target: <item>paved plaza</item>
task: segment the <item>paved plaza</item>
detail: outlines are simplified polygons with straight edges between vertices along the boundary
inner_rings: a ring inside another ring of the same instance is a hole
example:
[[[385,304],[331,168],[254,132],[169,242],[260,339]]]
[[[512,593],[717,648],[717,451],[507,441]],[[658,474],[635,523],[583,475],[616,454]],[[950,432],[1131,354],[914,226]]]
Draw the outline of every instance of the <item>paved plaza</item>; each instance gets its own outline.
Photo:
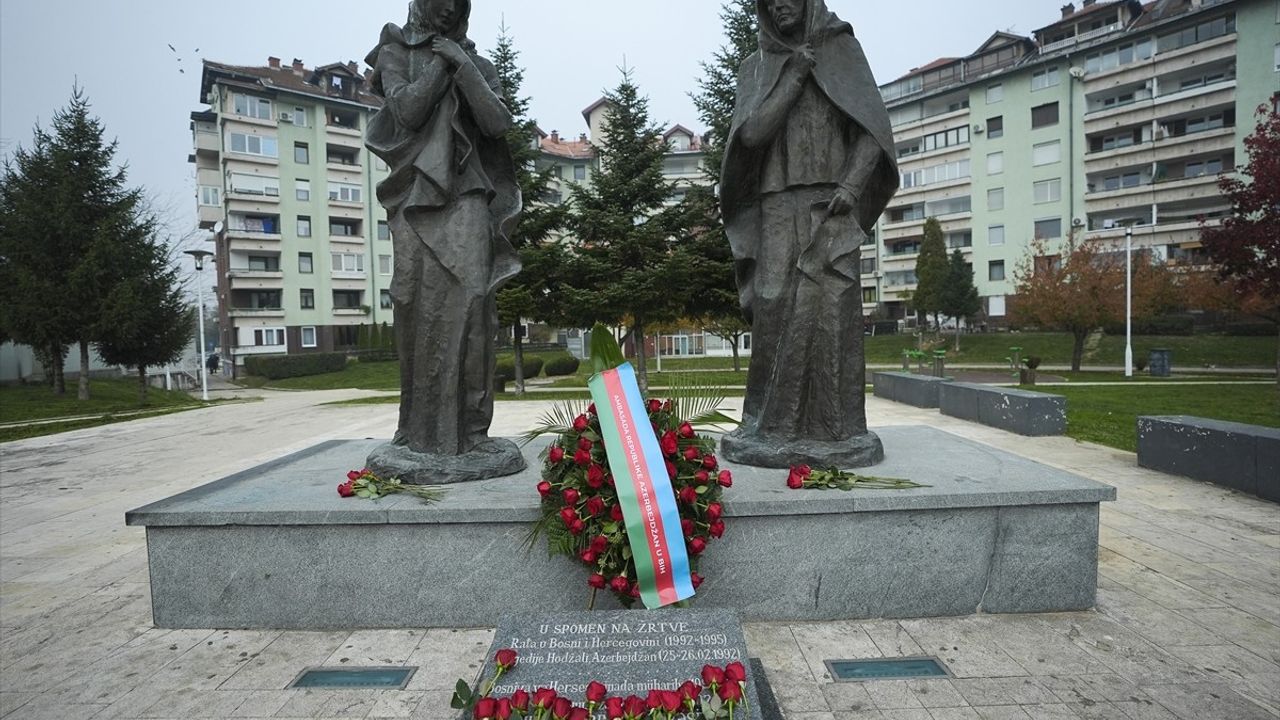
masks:
[[[166,630],[152,628],[144,530],[124,526],[124,512],[328,439],[389,437],[397,424],[395,405],[322,406],[327,402],[368,395],[358,390],[308,393],[263,392],[264,399],[0,445],[0,717],[60,720],[123,718],[456,718],[447,705],[455,679],[474,676],[494,634],[491,629],[313,632]],[[763,660],[774,692],[788,720],[1010,720],[1076,718],[1227,720],[1280,717],[1280,506],[1209,485],[1136,468],[1135,455],[1063,438],[1026,438],[869,397],[868,416],[874,425],[924,424],[1117,486],[1118,502],[1102,504],[1098,609],[1074,613],[789,624],[747,624],[749,652]],[[420,667],[405,691],[283,690],[302,668],[320,665],[402,665]],[[823,659],[937,655],[953,670],[952,679],[858,683],[832,682]],[[514,435],[531,427],[549,403],[499,402],[494,434]]]

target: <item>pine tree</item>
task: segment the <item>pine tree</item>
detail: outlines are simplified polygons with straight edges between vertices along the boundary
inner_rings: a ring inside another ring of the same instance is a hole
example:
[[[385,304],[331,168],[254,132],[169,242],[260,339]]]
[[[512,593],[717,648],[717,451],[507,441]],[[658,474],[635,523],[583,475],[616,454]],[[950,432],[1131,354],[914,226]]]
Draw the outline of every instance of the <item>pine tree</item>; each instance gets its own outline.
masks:
[[[960,330],[961,320],[969,320],[981,310],[981,302],[974,281],[972,266],[964,259],[961,249],[956,248],[950,257],[946,280],[941,292],[940,312],[955,319],[955,350],[960,351]]]
[[[663,159],[667,149],[662,139],[662,129],[651,122],[647,98],[641,96],[629,70],[623,69],[621,83],[605,96],[608,103],[605,118],[608,130],[596,149],[601,162],[591,187],[576,187],[571,198],[571,223],[576,243],[571,287],[565,294],[575,325],[586,327],[598,322],[614,326],[624,325],[635,345],[640,386],[647,389],[645,330],[652,324],[675,321],[681,316],[694,276],[689,257],[677,251],[676,237],[684,233],[682,212],[668,212],[664,207],[674,188],[663,177]]]
[[[689,238],[681,246],[694,269],[696,280],[689,294],[685,316],[700,321],[705,331],[730,343],[733,349],[734,369],[741,370],[739,348],[742,336],[751,329],[742,313],[737,291],[733,255],[723,226],[718,200],[714,188],[720,179],[721,169],[736,100],[738,70],[746,59],[759,48],[756,0],[730,0],[723,5],[720,17],[725,28],[725,42],[714,55],[712,61],[700,63],[704,75],[699,81],[700,92],[691,95],[701,121],[709,128],[705,149],[704,170],[708,184],[690,189],[684,204],[685,224],[692,229]]]
[[[935,327],[939,325],[939,315],[943,312],[942,303],[942,294],[949,270],[948,258],[942,228],[936,218],[928,218],[923,227],[923,237],[916,263],[915,271],[917,280],[916,288],[911,297],[911,303],[919,316],[933,315]]]
[[[521,258],[523,271],[499,292],[497,300],[500,324],[512,327],[516,394],[524,393],[523,338],[520,332],[524,319],[553,320],[559,316],[555,303],[560,294],[554,292],[560,271],[564,266],[564,252],[550,237],[565,224],[566,214],[564,207],[545,203],[552,176],[550,167],[539,170],[536,165],[540,157],[538,130],[535,121],[528,118],[529,98],[521,96],[524,74],[513,39],[504,25],[491,58],[504,91],[504,100],[515,121],[507,136],[524,204],[522,215],[510,239]]]

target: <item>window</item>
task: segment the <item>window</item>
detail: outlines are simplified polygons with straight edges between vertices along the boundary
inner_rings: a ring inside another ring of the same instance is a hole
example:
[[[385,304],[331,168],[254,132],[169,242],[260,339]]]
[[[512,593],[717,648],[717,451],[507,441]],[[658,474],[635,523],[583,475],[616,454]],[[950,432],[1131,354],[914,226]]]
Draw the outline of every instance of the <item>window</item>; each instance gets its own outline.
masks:
[[[1005,243],[1005,230],[1003,225],[995,225],[988,228],[988,240],[990,246],[1003,246]]]
[[[295,180],[295,188],[296,200],[303,202],[306,202],[310,200],[310,184],[309,180],[301,179]]]
[[[362,304],[362,291],[345,291],[335,290],[333,293],[333,304],[335,309],[359,309]]]
[[[1235,32],[1235,14],[1228,15],[1174,32],[1158,38],[1157,42],[1158,52],[1162,53],[1174,50]]]
[[[331,237],[362,237],[360,221],[356,220],[331,219],[330,224],[329,233]]]
[[[900,143],[897,147],[898,157],[903,157],[923,152],[927,152],[953,146],[964,144],[970,142],[970,128],[967,124],[959,128],[954,128]]]
[[[215,186],[200,186],[200,205],[205,206],[217,207],[221,205],[220,198],[220,189]]]
[[[247,232],[273,235],[281,233],[280,225],[278,216],[256,215],[245,215],[231,214],[228,219],[231,229]]]
[[[301,309],[315,309],[315,302],[314,289],[305,288],[300,290],[300,305]]]
[[[306,274],[310,274],[314,272],[313,257],[312,253],[299,253],[299,273]]]
[[[1006,296],[993,296],[988,299],[988,309],[987,313],[989,317],[1002,317],[1006,315]]]
[[[1038,256],[1033,259],[1033,274],[1038,276],[1047,273],[1056,272],[1061,269],[1061,257],[1058,255],[1051,255],[1047,256]]]
[[[301,327],[301,346],[304,348],[313,348],[317,347],[317,341],[316,328],[313,326]]]
[[[987,175],[997,175],[1003,172],[1003,152],[989,153],[987,159]]]
[[[1034,202],[1038,204],[1054,202],[1058,202],[1061,198],[1061,178],[1035,182],[1033,188]]]
[[[998,116],[987,119],[987,134],[989,139],[997,139],[1003,136],[1003,116]]]
[[[300,238],[312,236],[311,220],[310,216],[297,216],[297,234]]]
[[[263,119],[272,119],[272,104],[270,100],[237,93],[233,95],[234,113],[239,115]]]
[[[1036,91],[1059,85],[1060,82],[1059,69],[1056,65],[1033,73],[1031,84],[1032,91]]]
[[[335,201],[355,203],[361,202],[361,188],[359,185],[343,183],[329,183],[328,188],[329,201]]]
[[[379,240],[390,240],[391,238],[388,221],[378,221],[377,226],[377,236]]]
[[[1131,63],[1137,60],[1148,60],[1153,54],[1153,43],[1150,38],[1133,43],[1127,43],[1106,51],[1098,52],[1087,56],[1085,64],[1086,71],[1090,73],[1105,72]]]
[[[279,197],[279,178],[241,173],[230,173],[228,179],[229,191],[234,194]]]
[[[868,258],[862,258],[860,264],[860,273],[866,275],[872,274],[875,272],[877,264],[877,258],[873,257]]]
[[[1034,226],[1034,234],[1036,238],[1045,239],[1054,239],[1062,236],[1062,222],[1061,218],[1050,218],[1052,219],[1036,220]]]
[[[586,165],[584,164],[574,165],[574,181],[582,181],[586,179]]]
[[[971,211],[971,196],[965,196],[957,197],[925,203],[924,216],[938,216],[961,213],[967,213]]]
[[[923,204],[916,204],[914,205],[892,208],[887,211],[888,221],[892,223],[907,222],[925,219],[925,209]]]
[[[1056,163],[1060,161],[1060,141],[1056,140],[1051,142],[1033,145],[1033,166],[1039,166]]]
[[[1032,125],[1033,129],[1055,125],[1059,122],[1059,104],[1054,102],[1034,107],[1031,109]]]
[[[989,189],[987,195],[988,211],[994,211],[1002,210],[1004,207],[1004,187]]]
[[[994,282],[1005,281],[1005,264],[1003,260],[989,261],[988,276],[988,280]]]
[[[968,159],[935,165],[920,170],[901,172],[901,188],[907,188],[916,187],[970,177],[970,163]]]
[[[285,332],[285,328],[262,328],[254,330],[254,345],[259,347],[268,346],[286,346]]]
[[[274,158],[278,157],[278,144],[276,138],[267,137],[237,133],[230,133],[231,152],[243,154]]]
[[[987,87],[986,92],[986,104],[992,104],[1002,101],[1003,97],[1003,88],[1002,84],[995,84]]]
[[[267,272],[280,272],[280,261],[279,256],[271,255],[273,256],[250,256],[247,258],[248,264],[248,270],[252,271]]]
[[[379,295],[380,299],[380,308],[386,310],[393,309],[393,302],[390,290],[381,290]]]
[[[877,291],[875,287],[862,287],[863,304],[873,304],[877,302]]]
[[[392,274],[392,255],[379,255],[379,273],[383,275],[388,275]]]
[[[309,127],[309,114],[306,108],[299,106],[294,106],[291,117],[292,124],[299,127]]]
[[[307,143],[302,143],[295,143],[294,150],[294,162],[298,164],[309,164],[309,147]]]
[[[363,255],[356,253],[332,253],[332,267],[334,272],[356,272],[360,273],[364,272]]]
[[[1102,192],[1118,190],[1122,188],[1130,188],[1139,186],[1142,182],[1142,175],[1138,172],[1132,172],[1123,174],[1110,176],[1103,178],[1101,190]]]

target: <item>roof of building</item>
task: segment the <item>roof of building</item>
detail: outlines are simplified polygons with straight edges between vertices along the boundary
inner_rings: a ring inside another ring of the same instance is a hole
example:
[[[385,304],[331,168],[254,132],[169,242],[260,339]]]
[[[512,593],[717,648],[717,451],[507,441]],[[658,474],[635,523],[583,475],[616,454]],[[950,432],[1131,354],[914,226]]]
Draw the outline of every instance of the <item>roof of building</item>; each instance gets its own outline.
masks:
[[[590,116],[599,108],[604,105],[608,104],[609,101],[607,97],[601,97],[582,111],[582,115],[587,122],[590,123]]]
[[[540,138],[540,147],[543,152],[554,156],[572,160],[583,160],[595,158],[595,149],[587,139],[585,135],[580,135],[577,140],[566,140],[560,137],[558,133],[554,131],[549,135],[545,135]]]
[[[354,61],[328,64],[309,70],[296,58],[291,64],[282,64],[278,58],[268,58],[268,66],[239,66],[203,60],[204,72],[201,91],[201,101],[205,101],[214,82],[219,78],[252,86],[256,85],[266,90],[286,91],[339,101],[353,102],[372,107],[381,107],[382,99],[368,91],[367,81],[371,71],[360,72],[359,67]],[[323,81],[326,75],[348,77],[356,85],[349,97]]]
[[[944,57],[935,60],[923,66],[911,70],[897,79],[900,80],[938,68],[961,60],[961,58],[951,57]]]

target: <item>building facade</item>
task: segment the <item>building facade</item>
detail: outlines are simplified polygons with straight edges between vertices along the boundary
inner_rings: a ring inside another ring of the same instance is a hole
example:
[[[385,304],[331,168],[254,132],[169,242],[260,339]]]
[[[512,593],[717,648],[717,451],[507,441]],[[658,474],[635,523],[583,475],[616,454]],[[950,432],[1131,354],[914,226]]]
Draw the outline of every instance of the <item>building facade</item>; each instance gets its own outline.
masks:
[[[393,254],[385,212],[375,198],[375,187],[386,175],[387,167],[363,146],[364,127],[380,101],[369,92],[367,72],[362,74],[354,62],[307,69],[298,59],[286,66],[273,56],[265,67],[240,67],[205,61],[200,97],[209,107],[191,115],[200,226],[213,232],[222,357],[235,369],[250,355],[317,352],[356,347],[360,325],[392,323],[390,288]]]
[[[939,59],[881,87],[894,130],[903,184],[863,253],[864,301],[868,313],[879,308],[893,318],[907,318],[923,224],[931,216],[941,221],[949,249],[960,248],[972,265],[988,322],[1000,324],[1006,316],[1016,273],[1037,237],[1052,245],[1075,232],[1087,240],[1122,248],[1127,227],[1133,229],[1134,244],[1167,261],[1204,262],[1198,239],[1201,220],[1212,223],[1230,209],[1216,188],[1219,176],[1246,162],[1242,142],[1255,128],[1255,108],[1275,102],[1280,86],[1280,3],[1275,0],[1178,0],[1086,2],[1062,7],[1060,18],[1028,37],[997,32],[968,57]]]

